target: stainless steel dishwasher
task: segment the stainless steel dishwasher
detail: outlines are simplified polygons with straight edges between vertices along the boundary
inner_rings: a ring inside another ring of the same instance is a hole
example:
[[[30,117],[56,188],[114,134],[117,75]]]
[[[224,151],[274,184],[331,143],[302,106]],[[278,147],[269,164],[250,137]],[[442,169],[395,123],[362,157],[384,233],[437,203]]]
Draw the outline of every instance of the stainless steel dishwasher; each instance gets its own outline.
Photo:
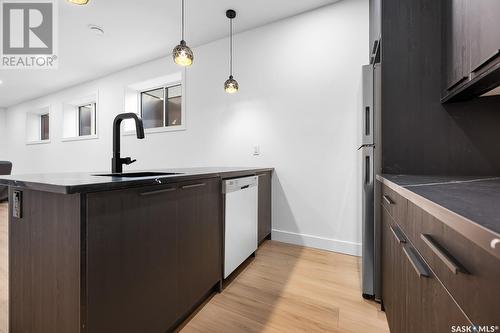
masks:
[[[226,278],[240,265],[250,256],[256,251],[258,244],[257,236],[258,226],[258,177],[253,176],[249,177],[225,180],[223,184],[223,192],[225,195],[225,249],[224,272],[224,278]]]

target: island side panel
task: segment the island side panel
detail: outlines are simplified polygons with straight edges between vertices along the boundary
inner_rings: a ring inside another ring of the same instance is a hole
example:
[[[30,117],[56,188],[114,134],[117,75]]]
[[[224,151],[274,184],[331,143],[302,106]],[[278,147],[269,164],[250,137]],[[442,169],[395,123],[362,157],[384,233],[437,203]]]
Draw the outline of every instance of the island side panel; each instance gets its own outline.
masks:
[[[11,199],[14,191],[22,191],[22,218],[13,217],[12,199],[9,207],[9,307],[9,332],[50,333],[71,333],[80,331],[80,194],[67,195],[21,189],[11,187],[8,192]]]

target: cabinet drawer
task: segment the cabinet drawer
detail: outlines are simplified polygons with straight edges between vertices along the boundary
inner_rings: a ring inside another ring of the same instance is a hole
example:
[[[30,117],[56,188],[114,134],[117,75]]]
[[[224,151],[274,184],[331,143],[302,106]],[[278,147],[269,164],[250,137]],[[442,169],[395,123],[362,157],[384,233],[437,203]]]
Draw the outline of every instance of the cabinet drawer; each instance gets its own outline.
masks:
[[[411,202],[408,202],[408,236],[418,250],[443,284],[449,291],[473,323],[477,325],[500,325],[500,312],[498,308],[498,301],[500,297],[499,283],[500,279],[500,261],[490,254]]]
[[[389,213],[394,219],[398,223],[404,225],[406,220],[407,208],[407,199],[401,196],[384,184],[382,187],[382,196],[381,200],[383,207],[385,207]]]
[[[470,322],[429,268],[426,263],[397,223],[392,218],[384,207],[382,213],[382,296],[391,333],[449,332],[452,326],[470,326]]]
[[[401,332],[408,333],[435,332],[450,332],[453,326],[471,326],[470,322],[463,312],[429,268],[426,263],[415,249],[410,242],[401,246],[403,262],[402,268],[406,285],[406,311],[408,318],[406,324]]]

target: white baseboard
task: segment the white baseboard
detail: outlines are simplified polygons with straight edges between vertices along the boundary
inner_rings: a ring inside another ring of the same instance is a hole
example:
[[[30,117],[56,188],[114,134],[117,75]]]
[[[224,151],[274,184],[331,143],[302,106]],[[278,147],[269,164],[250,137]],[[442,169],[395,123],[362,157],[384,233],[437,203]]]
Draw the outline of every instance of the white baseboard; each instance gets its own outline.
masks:
[[[327,238],[316,236],[273,229],[272,232],[272,239],[278,241],[298,245],[346,254],[357,256],[361,256],[361,243],[357,243]]]

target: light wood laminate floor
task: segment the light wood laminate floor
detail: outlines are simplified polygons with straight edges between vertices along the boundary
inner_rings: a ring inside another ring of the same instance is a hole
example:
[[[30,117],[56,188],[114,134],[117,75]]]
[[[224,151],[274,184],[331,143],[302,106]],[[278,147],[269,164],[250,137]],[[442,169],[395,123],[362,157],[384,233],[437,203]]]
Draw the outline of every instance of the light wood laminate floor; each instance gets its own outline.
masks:
[[[364,300],[361,296],[360,283],[360,258],[286,244],[273,241],[268,241],[259,248],[256,258],[251,260],[235,279],[227,285],[223,293],[215,295],[179,330],[183,333],[201,333],[276,332],[368,332],[372,333],[389,332],[385,315],[376,303]],[[8,321],[8,237],[7,206],[0,203],[0,332],[7,333]]]

